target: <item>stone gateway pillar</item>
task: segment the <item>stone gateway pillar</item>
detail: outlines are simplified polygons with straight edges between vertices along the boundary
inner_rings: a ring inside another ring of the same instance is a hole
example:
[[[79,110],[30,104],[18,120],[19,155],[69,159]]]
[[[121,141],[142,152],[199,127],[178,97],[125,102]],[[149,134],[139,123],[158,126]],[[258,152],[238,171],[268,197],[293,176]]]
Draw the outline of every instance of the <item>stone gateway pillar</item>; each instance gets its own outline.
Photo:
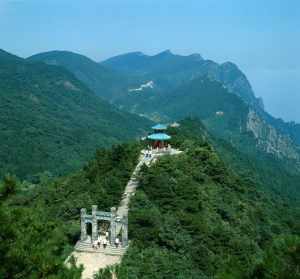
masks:
[[[116,214],[116,209],[117,208],[113,207],[111,209],[111,215],[110,232],[110,244],[113,245],[115,244],[116,234],[116,220],[115,222]]]
[[[122,235],[122,245],[123,247],[127,247],[128,243],[128,217],[127,215],[123,217]]]
[[[97,205],[93,205],[92,208],[92,241],[96,241],[98,237],[98,225],[96,213],[97,211]]]
[[[87,209],[83,208],[81,210],[81,234],[80,239],[81,241],[85,241],[87,238],[87,232],[85,218],[86,214],[86,210]]]

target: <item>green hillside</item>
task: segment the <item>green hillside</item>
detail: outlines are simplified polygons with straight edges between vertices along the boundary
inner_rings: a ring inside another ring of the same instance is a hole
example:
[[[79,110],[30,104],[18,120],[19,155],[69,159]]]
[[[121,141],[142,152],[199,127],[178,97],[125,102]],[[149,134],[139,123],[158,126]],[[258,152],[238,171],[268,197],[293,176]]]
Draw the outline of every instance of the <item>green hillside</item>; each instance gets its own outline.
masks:
[[[294,123],[287,123],[279,119],[272,117],[263,107],[263,101],[255,96],[251,86],[246,76],[234,63],[228,62],[218,64],[213,61],[204,59],[198,54],[186,55],[188,56],[174,54],[169,51],[165,51],[153,56],[146,55],[140,52],[135,52],[121,55],[110,58],[100,63],[98,63],[82,55],[66,51],[51,51],[49,52],[37,54],[28,58],[29,61],[41,61],[51,65],[59,65],[71,72],[94,92],[108,101],[115,104],[121,108],[134,113],[144,115],[154,120],[164,119],[162,110],[157,108],[156,103],[160,104],[160,98],[165,98],[170,92],[177,91],[193,80],[206,79],[220,82],[224,88],[223,93],[230,93],[239,97],[246,105],[257,113],[260,118],[280,132],[280,133],[289,137],[296,143],[300,144],[300,138],[299,125]],[[140,91],[132,91],[132,89],[137,88],[150,81],[154,83],[152,88],[145,88]],[[192,95],[190,102],[195,106],[194,100]],[[181,110],[185,114],[185,108]],[[188,100],[189,92],[186,97]]]
[[[300,254],[299,221],[296,214],[297,210],[288,206],[279,196],[272,198],[269,192],[259,191],[260,187],[251,176],[243,177],[236,174],[230,167],[225,165],[221,158],[201,134],[199,126],[197,135],[194,122],[186,122],[183,127],[173,133],[173,143],[185,150],[185,154],[177,157],[162,158],[158,163],[149,168],[144,168],[141,177],[141,184],[132,204],[129,219],[130,236],[132,243],[117,272],[119,279],[145,278],[235,278],[299,278],[299,258]]]
[[[49,171],[56,175],[62,174],[80,167],[94,152],[98,147],[106,146],[140,137],[150,124],[148,120],[118,110],[96,96],[83,84],[75,78],[72,74],[60,67],[52,66],[37,62],[29,62],[0,50],[0,145],[0,176],[9,172],[24,178],[29,178],[40,172]]]
[[[75,74],[93,90],[124,110],[159,121],[171,122],[187,117],[196,117],[202,120],[211,134],[219,141],[217,146],[224,149],[232,148],[243,155],[250,162],[261,167],[257,172],[253,167],[253,173],[257,173],[260,181],[274,191],[290,197],[297,196],[299,176],[299,148],[289,138],[284,136],[287,132],[280,134],[281,129],[277,129],[277,121],[264,112],[256,110],[260,123],[254,122],[254,130],[249,130],[249,111],[255,109],[243,100],[237,92],[233,94],[235,79],[239,79],[243,74],[231,64],[222,65],[218,66],[209,62],[209,72],[205,61],[198,55],[185,56],[175,55],[167,51],[154,56],[148,56],[141,53],[133,53],[114,57],[100,64],[80,55],[68,52],[60,52],[56,51],[33,56],[28,60],[40,60],[46,63],[61,65]],[[137,88],[149,80],[153,80],[153,87],[144,88],[139,91],[131,91],[132,88]],[[93,86],[92,80],[103,82],[106,87],[106,91],[100,90]],[[220,82],[214,79],[211,71],[216,71],[218,67],[218,75]],[[201,75],[197,72],[200,64],[206,65]],[[238,159],[236,155],[234,159],[227,155],[234,165]],[[129,85],[125,79],[135,81],[136,84]],[[106,67],[121,71],[119,75]],[[250,85],[242,87],[247,91],[251,89]],[[254,137],[256,133],[260,133],[259,138]],[[123,77],[123,81],[118,81],[119,77]],[[196,78],[196,73],[203,77]],[[280,178],[285,176],[284,183]],[[281,127],[288,127],[284,123]],[[194,79],[190,79],[194,74]]]
[[[98,204],[101,209],[106,210],[117,204],[120,199],[125,186],[136,163],[139,152],[139,145],[124,144],[110,149],[102,149],[98,150],[93,160],[86,164],[82,170],[62,178],[51,180],[44,180],[39,184],[22,183],[9,176],[0,182],[0,223],[1,227],[0,234],[0,279],[7,279],[17,278],[22,279],[50,278],[55,279],[81,279],[81,272],[78,268],[66,269],[64,261],[71,251],[80,234],[79,214],[82,207],[90,207],[94,204]]]
[[[242,154],[254,166],[260,165],[261,169],[253,167],[253,171],[258,177],[262,173],[264,173],[263,177],[258,178],[267,186],[275,191],[291,198],[298,196],[300,176],[299,167],[299,161],[295,160],[299,155],[299,148],[288,138],[286,138],[274,130],[265,122],[259,122],[255,129],[249,130],[250,121],[249,116],[250,109],[248,105],[242,101],[239,97],[229,92],[221,83],[205,78],[198,78],[180,86],[174,90],[159,93],[151,91],[151,89],[145,90],[142,94],[128,95],[125,99],[120,101],[126,109],[138,114],[142,113],[152,118],[170,122],[187,117],[195,117],[201,119],[209,131],[218,140],[217,147],[228,148],[233,149]],[[230,163],[238,164],[238,154]],[[263,131],[258,139],[254,136],[256,132]],[[274,150],[270,151],[269,146],[273,146]],[[285,177],[284,181],[280,177]],[[133,109],[130,108],[134,104]],[[279,158],[278,154],[282,154]]]
[[[119,97],[120,93],[127,90],[131,83],[135,82],[127,76],[115,71],[110,68],[101,65],[90,59],[85,56],[75,53],[67,51],[49,51],[51,52],[40,53],[32,56],[27,59],[28,61],[43,62],[50,65],[55,65],[63,67],[75,75],[76,78],[81,81],[99,96],[111,102],[112,102]]]
[[[216,151],[210,143],[212,139],[202,124],[193,120],[183,121],[179,129],[172,129],[168,132],[173,135],[172,145],[184,151],[182,155],[162,158],[150,168],[143,167],[140,176],[140,185],[136,194],[132,201],[129,213],[129,237],[131,241],[130,247],[117,270],[118,279],[153,279],[230,278],[234,279],[287,278],[294,279],[299,278],[300,233],[299,210],[296,205],[291,205],[283,198],[268,191],[262,191],[262,187],[251,174],[240,176],[232,165],[223,161],[225,152]],[[137,160],[141,145],[134,143],[98,150],[94,159],[81,170],[65,177],[57,179],[45,179],[39,184],[20,183],[12,177],[6,177],[0,185],[0,224],[6,224],[0,232],[0,278],[35,278],[80,279],[80,270],[74,267],[68,270],[64,267],[63,262],[80,236],[79,212],[82,207],[89,208],[94,204],[98,205],[100,210],[107,210],[118,203]],[[111,277],[105,272],[96,278],[107,279]]]
[[[130,53],[117,56],[107,59],[100,64],[127,74],[139,76],[152,80],[159,86],[169,89],[174,88],[192,79],[202,77],[208,77],[222,83],[233,93],[241,97],[248,104],[258,105],[258,101],[255,97],[250,84],[246,77],[235,64],[228,62],[220,64],[210,60],[203,59],[200,54],[182,55],[173,54],[170,50],[167,50],[152,56],[137,52]]]
[[[176,139],[183,141],[187,138],[196,140],[204,136],[211,144],[222,160],[229,166],[241,177],[252,182],[260,191],[264,191],[268,196],[272,196],[276,198],[283,198],[288,204],[299,205],[300,197],[300,187],[299,189],[300,174],[293,166],[274,157],[254,149],[251,150],[249,147],[241,149],[225,140],[213,136],[209,133],[207,131],[203,124],[197,118],[191,119],[192,118],[181,121],[182,126],[178,129],[172,129],[168,132],[173,135],[174,134]]]
[[[246,76],[234,63],[228,62],[219,64],[211,60],[202,58],[200,54],[186,55],[188,56],[172,54],[169,50],[152,56],[139,52],[135,52],[121,55],[110,58],[102,62],[101,65],[121,72],[132,76],[143,78],[144,82],[150,80],[154,82],[155,88],[149,92],[143,92],[142,96],[135,97],[130,94],[126,95],[126,91],[118,96],[122,99],[115,100],[120,105],[131,111],[136,111],[136,107],[143,106],[145,101],[143,97],[147,99],[149,94],[152,97],[158,95],[163,91],[163,95],[167,91],[172,91],[194,79],[206,77],[211,80],[220,82],[226,89],[225,93],[229,92],[239,97],[265,121],[283,134],[289,136],[295,143],[300,144],[300,125],[292,122],[285,122],[280,119],[276,119],[264,110],[263,100],[255,97],[253,90]],[[154,114],[150,112],[151,117],[157,118],[157,112]]]

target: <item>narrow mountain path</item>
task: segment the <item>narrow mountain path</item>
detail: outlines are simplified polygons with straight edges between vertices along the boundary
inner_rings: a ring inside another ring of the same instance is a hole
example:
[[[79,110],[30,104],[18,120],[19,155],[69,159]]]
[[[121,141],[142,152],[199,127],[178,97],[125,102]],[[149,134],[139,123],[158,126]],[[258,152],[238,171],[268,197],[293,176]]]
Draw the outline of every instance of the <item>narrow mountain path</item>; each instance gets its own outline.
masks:
[[[121,217],[128,215],[129,209],[130,199],[135,193],[139,183],[138,179],[138,175],[142,166],[145,164],[149,166],[152,164],[161,156],[169,154],[170,155],[180,154],[181,151],[174,149],[169,149],[168,152],[157,152],[153,151],[151,156],[146,156],[147,152],[148,151],[142,150],[137,164],[133,172],[131,177],[126,186],[121,200],[119,206],[117,210],[117,215]],[[96,273],[101,269],[121,263],[122,255],[110,255],[102,253],[82,252],[75,251],[70,255],[75,257],[77,266],[83,265],[84,269],[82,275],[82,279],[91,279],[95,273]],[[117,227],[117,235],[120,231],[121,227]],[[69,257],[66,261],[67,265]]]
[[[137,187],[139,182],[138,181],[137,177],[140,171],[141,167],[145,164],[149,166],[152,160],[153,162],[154,158],[150,158],[145,156],[145,155],[142,150],[142,152],[140,156],[139,161],[130,179],[125,188],[122,199],[117,210],[117,215],[121,217],[126,216],[128,215],[130,199],[135,193]]]

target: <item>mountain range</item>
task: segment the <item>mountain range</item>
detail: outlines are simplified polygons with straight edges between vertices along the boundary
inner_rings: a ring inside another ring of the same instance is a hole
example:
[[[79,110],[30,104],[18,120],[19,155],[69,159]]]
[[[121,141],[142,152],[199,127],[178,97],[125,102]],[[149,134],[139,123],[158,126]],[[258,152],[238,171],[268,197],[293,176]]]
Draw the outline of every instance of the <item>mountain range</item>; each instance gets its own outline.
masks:
[[[130,200],[129,215],[129,230],[130,244],[119,265],[99,270],[94,278],[113,278],[111,272],[120,279],[139,278],[236,278],[251,279],[282,278],[299,278],[300,233],[299,188],[300,175],[299,124],[286,123],[271,116],[264,109],[262,100],[256,98],[247,77],[231,62],[220,64],[204,59],[198,54],[179,56],[167,51],[151,56],[138,52],[118,56],[99,63],[79,54],[63,51],[42,53],[25,59],[0,50],[0,224],[4,224],[0,233],[0,278],[51,278],[82,279],[83,266],[76,267],[70,254],[80,236],[80,209],[99,205],[99,210],[108,211],[124,198],[124,190],[141,157],[141,151],[148,143],[138,139],[145,136],[155,122],[162,121],[168,123],[176,121],[178,125],[169,125],[166,131],[171,137],[169,144],[181,151],[180,155],[155,157],[149,166],[141,166],[136,182],[138,186]],[[70,266],[66,266],[66,258],[71,259]]]
[[[285,187],[279,180],[267,178],[272,171],[282,175],[287,186],[297,190],[294,180],[299,176],[300,156],[299,146],[300,140],[299,124],[287,123],[268,114],[264,109],[262,100],[256,97],[246,76],[235,64],[228,62],[221,64],[205,59],[199,54],[195,54],[184,56],[165,51],[152,56],[137,52],[120,55],[101,62],[96,62],[82,55],[66,51],[53,51],[37,54],[26,59],[20,58],[1,51],[2,70],[0,74],[2,91],[1,97],[9,100],[5,106],[6,112],[15,111],[15,115],[10,115],[7,122],[3,119],[5,135],[2,140],[13,155],[7,155],[6,149],[1,150],[5,160],[1,163],[2,174],[9,171],[23,176],[49,170],[57,175],[81,166],[97,147],[106,146],[143,135],[153,121],[173,122],[187,117],[198,118],[204,123],[210,133],[217,141],[216,147],[224,150],[219,143],[223,141],[249,160],[260,166],[258,173],[263,173],[260,179],[266,184],[274,184],[276,189]],[[31,155],[34,159],[27,166],[26,163]],[[28,125],[24,135],[18,138],[15,134],[22,134]],[[29,146],[24,152],[23,145]],[[8,104],[18,107],[13,109]],[[60,140],[53,140],[56,136]]]
[[[62,67],[26,60],[0,50],[0,141],[1,145],[0,152],[0,175],[10,172],[24,178],[43,172],[47,170],[56,175],[63,174],[79,167],[94,153],[97,147],[108,146],[135,138],[143,134],[151,123],[151,121],[120,110],[98,97],[71,73]]]
[[[102,64],[128,74],[135,74],[139,76],[143,76],[146,80],[152,78],[161,86],[164,84],[169,87],[174,88],[182,83],[200,76],[205,76],[211,79],[219,81],[231,91],[239,96],[248,103],[251,103],[257,105],[262,105],[260,100],[256,98],[251,87],[251,86],[246,77],[238,68],[235,64],[228,62],[221,64],[220,65],[213,61],[203,59],[200,54],[193,54],[186,56],[173,54],[169,49],[156,55],[151,56],[138,52],[131,53],[113,57],[100,63]]]
[[[75,53],[57,51],[38,54],[27,59],[33,61],[42,61],[48,64],[56,64],[66,68],[98,95],[122,109],[151,119],[155,121],[171,121],[188,116],[197,116],[207,124],[210,131],[234,144],[244,145],[245,141],[253,141],[256,147],[279,158],[286,158],[298,161],[299,157],[300,131],[298,124],[284,122],[269,115],[264,109],[263,102],[260,98],[256,98],[251,86],[245,74],[234,64],[230,62],[219,64],[210,60],[205,60],[199,53],[186,56],[174,54],[168,50],[152,56],[137,52],[120,55],[98,63]],[[103,86],[95,86],[94,80],[98,80]],[[82,73],[88,73],[88,77],[83,75]]]
[[[300,143],[300,125],[292,122],[286,123],[283,120],[274,118],[265,110],[262,98],[256,98],[250,83],[244,73],[233,62],[227,62],[219,64],[211,60],[203,59],[200,54],[194,54],[186,56],[180,55],[176,55],[168,50],[155,55],[151,56],[138,52],[130,53],[113,57],[102,62],[101,64],[127,74],[143,77],[145,81],[152,80],[156,86],[156,88],[170,91],[185,83],[200,77],[206,77],[211,80],[220,82],[228,92],[238,96],[268,124],[275,127],[279,132],[288,136],[299,145]]]

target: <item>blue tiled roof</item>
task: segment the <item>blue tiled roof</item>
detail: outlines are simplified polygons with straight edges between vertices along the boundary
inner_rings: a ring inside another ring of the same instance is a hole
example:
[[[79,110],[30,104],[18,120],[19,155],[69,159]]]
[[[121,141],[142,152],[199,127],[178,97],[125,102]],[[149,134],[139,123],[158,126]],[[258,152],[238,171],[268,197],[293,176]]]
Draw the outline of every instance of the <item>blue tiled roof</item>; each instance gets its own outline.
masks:
[[[147,138],[151,140],[168,140],[172,138],[168,135],[164,133],[156,133],[149,135]]]
[[[154,126],[151,128],[154,130],[166,130],[167,129],[167,125],[162,124],[158,124]]]

